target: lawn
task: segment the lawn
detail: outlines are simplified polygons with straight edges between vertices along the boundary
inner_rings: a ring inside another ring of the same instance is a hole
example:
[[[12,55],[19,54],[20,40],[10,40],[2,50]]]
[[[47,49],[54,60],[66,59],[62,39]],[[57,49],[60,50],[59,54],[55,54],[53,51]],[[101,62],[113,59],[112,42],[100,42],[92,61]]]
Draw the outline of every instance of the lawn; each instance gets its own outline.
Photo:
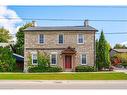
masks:
[[[0,80],[127,80],[127,74],[121,73],[44,73],[38,74],[40,73],[33,73],[35,74],[31,73],[26,74],[22,73],[0,73]]]

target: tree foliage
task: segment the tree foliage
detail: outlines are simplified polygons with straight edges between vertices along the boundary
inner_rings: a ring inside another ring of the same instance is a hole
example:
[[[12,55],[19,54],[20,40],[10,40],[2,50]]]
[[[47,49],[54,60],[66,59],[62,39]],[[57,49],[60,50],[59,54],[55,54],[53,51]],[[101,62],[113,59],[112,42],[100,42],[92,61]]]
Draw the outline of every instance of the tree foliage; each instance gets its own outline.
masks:
[[[3,72],[10,72],[14,71],[16,66],[16,62],[15,58],[14,58],[12,53],[8,48],[4,48],[0,47],[0,71]]]
[[[1,29],[0,27],[0,42],[7,42],[12,38],[9,34],[9,31],[7,30],[2,27]]]
[[[109,51],[110,47],[108,46],[110,46],[108,42],[107,44],[107,42],[104,35],[103,31],[102,30],[100,37],[97,48],[96,51],[97,49],[97,59],[98,63],[97,61],[98,67],[98,69],[107,68],[109,68],[110,64],[111,64],[110,59]]]
[[[99,52],[98,48],[99,42],[97,38],[96,40],[96,67],[98,70],[99,66]]]
[[[50,67],[50,58],[48,54],[44,52],[42,53],[37,52],[37,65],[35,66],[42,67]],[[32,56],[30,56],[32,55],[28,56],[28,63],[30,67],[33,66],[32,63]]]
[[[127,47],[124,45],[120,44],[116,44],[114,47],[114,49],[127,49]]]
[[[121,63],[127,63],[127,54],[125,53],[117,53],[116,55],[115,53],[113,57],[119,58]]]
[[[32,23],[28,23],[19,28],[18,32],[16,33],[17,41],[15,46],[14,47],[15,52],[20,55],[24,55],[24,29],[25,29],[32,26]]]

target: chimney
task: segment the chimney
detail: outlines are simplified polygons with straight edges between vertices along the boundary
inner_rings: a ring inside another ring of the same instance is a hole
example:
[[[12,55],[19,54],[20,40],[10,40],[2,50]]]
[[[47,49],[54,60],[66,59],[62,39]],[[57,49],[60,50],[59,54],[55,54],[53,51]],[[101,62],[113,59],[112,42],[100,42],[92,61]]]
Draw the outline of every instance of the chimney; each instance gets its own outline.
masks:
[[[36,21],[32,21],[32,26],[34,27],[38,26],[37,25]]]
[[[88,20],[87,18],[84,22],[84,27],[87,27],[89,25]]]

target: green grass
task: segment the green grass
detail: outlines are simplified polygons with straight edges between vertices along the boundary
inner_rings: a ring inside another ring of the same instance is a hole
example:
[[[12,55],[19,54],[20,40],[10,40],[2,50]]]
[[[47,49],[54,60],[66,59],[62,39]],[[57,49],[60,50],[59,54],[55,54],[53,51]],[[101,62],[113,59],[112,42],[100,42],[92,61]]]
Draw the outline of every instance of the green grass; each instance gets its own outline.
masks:
[[[35,74],[31,73],[26,74],[22,73],[0,73],[0,80],[127,80],[127,74],[121,73],[42,73],[40,74],[36,73],[38,74],[34,73]]]

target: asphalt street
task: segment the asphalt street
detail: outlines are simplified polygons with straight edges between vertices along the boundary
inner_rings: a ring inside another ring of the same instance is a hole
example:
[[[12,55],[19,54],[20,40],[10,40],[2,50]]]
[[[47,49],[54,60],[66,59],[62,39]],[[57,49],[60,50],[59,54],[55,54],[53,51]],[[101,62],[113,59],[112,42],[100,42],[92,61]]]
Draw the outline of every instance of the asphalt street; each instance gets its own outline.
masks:
[[[95,80],[97,81],[93,80],[95,81],[91,80],[82,80],[84,81],[80,80],[1,80],[0,83],[0,89],[127,89],[127,81],[125,80]]]

